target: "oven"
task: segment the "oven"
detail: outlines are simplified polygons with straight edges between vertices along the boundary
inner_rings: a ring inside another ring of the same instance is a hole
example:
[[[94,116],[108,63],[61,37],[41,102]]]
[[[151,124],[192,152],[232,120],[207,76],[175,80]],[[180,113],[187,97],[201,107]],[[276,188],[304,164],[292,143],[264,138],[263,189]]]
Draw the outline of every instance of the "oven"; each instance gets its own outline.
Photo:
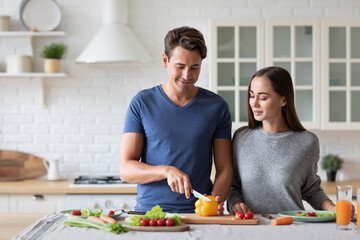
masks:
[[[66,209],[81,209],[87,207],[92,208],[111,209],[115,209],[134,210],[136,203],[136,194],[132,194],[127,194],[66,194]],[[120,187],[124,188],[129,187],[136,187],[136,184],[131,184],[124,182],[117,176],[103,176],[97,177],[81,176],[73,180],[75,181],[68,186],[74,188],[79,187],[84,188],[89,187],[93,188],[102,187],[112,188],[113,187]]]

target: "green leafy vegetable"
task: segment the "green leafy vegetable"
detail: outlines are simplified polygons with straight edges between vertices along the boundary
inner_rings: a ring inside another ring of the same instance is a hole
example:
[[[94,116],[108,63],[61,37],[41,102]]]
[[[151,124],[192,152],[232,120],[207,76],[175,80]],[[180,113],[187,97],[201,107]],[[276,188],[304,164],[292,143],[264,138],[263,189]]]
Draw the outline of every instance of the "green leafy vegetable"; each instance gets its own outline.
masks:
[[[130,230],[127,228],[122,226],[122,224],[118,223],[108,223],[102,224],[104,223],[99,223],[87,220],[83,218],[75,216],[68,214],[65,215],[69,217],[63,221],[64,224],[69,227],[81,227],[94,228],[107,232],[111,232],[115,234],[118,234],[123,232],[127,232]]]
[[[140,226],[140,218],[149,219],[155,219],[160,218],[158,219],[168,218],[172,218],[176,221],[174,221],[175,225],[177,225],[181,224],[181,218],[183,218],[183,216],[176,214],[165,213],[159,205],[155,205],[150,211],[147,211],[145,215],[141,216],[136,215],[136,216],[127,217],[125,220],[126,223],[133,226]]]
[[[99,210],[92,211],[88,208],[85,208],[81,210],[81,216],[101,216],[101,215],[103,211],[102,209],[97,209]]]

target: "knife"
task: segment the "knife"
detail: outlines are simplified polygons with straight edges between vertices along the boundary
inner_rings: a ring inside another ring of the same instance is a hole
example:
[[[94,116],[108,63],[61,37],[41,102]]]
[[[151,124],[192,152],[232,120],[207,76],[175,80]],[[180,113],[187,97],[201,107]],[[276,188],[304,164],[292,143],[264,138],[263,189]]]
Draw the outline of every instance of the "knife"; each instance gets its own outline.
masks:
[[[205,201],[212,201],[210,199],[202,194],[191,188],[191,191],[195,197],[199,198]]]

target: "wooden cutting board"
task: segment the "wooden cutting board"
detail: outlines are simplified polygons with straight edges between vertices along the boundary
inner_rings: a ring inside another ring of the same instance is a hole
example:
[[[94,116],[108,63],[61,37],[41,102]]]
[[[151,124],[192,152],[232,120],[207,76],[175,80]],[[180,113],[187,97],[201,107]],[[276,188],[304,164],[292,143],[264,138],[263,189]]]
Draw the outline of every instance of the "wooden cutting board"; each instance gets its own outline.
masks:
[[[122,224],[126,227],[133,231],[143,231],[160,232],[175,232],[188,231],[190,227],[189,226],[188,224],[184,223],[182,223],[182,224],[174,226],[131,226],[126,224]]]
[[[46,174],[47,172],[43,162],[43,159],[34,155],[29,154],[21,152],[8,150],[0,150],[0,181],[6,181],[19,180],[39,177]]]
[[[212,224],[233,225],[255,225],[259,223],[258,217],[257,219],[255,215],[252,219],[233,220],[232,218],[236,216],[233,215],[215,216],[199,216],[195,214],[180,214],[186,217],[185,218],[180,220],[184,223],[191,224]]]

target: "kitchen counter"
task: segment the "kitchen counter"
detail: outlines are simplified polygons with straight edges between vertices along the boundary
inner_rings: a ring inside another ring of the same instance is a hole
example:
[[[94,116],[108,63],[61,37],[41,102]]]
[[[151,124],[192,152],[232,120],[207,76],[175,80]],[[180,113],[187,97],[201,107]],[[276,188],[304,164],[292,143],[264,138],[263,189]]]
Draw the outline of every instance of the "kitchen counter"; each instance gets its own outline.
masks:
[[[120,187],[69,187],[69,184],[73,183],[73,180],[61,180],[57,181],[39,180],[23,180],[21,181],[6,181],[0,182],[0,194],[35,194],[33,193],[42,194],[137,194],[136,187],[127,187],[125,183],[123,188],[121,185]]]
[[[113,234],[94,229],[71,227],[66,227],[62,224],[62,220],[54,223],[53,222],[51,231],[44,235],[44,239],[74,239],[74,235],[78,239],[104,239],[108,240],[117,239],[149,239],[147,240],[157,239],[233,239],[235,235],[237,239],[248,239],[257,240],[268,239],[281,240],[293,239],[297,240],[310,239],[323,239],[330,240],[334,239],[351,240],[359,239],[360,233],[354,227],[350,230],[346,231],[336,230],[336,222],[310,223],[295,222],[290,225],[276,226],[272,226],[269,220],[256,215],[259,219],[259,225],[222,225],[214,224],[210,225],[200,224],[190,224],[190,231],[180,232],[147,232],[131,231],[127,233],[122,233],[118,235]],[[46,215],[37,213],[29,214],[0,213],[0,224],[1,232],[0,239],[10,239],[19,233],[19,229],[23,229],[28,226],[31,221]],[[125,219],[120,217],[119,222]],[[42,220],[48,220],[45,216]],[[272,215],[275,217],[278,215]]]
[[[123,187],[78,187],[72,188],[68,186],[74,181],[72,180],[49,181],[47,180],[25,180],[21,181],[8,181],[0,182],[0,194],[32,194],[36,193],[43,194],[119,194],[137,194],[136,187],[126,187],[126,185]],[[353,185],[353,192],[355,195],[356,188],[360,188],[360,180],[350,180],[352,181],[330,182],[323,181],[321,185],[327,194],[336,194],[336,185]]]

